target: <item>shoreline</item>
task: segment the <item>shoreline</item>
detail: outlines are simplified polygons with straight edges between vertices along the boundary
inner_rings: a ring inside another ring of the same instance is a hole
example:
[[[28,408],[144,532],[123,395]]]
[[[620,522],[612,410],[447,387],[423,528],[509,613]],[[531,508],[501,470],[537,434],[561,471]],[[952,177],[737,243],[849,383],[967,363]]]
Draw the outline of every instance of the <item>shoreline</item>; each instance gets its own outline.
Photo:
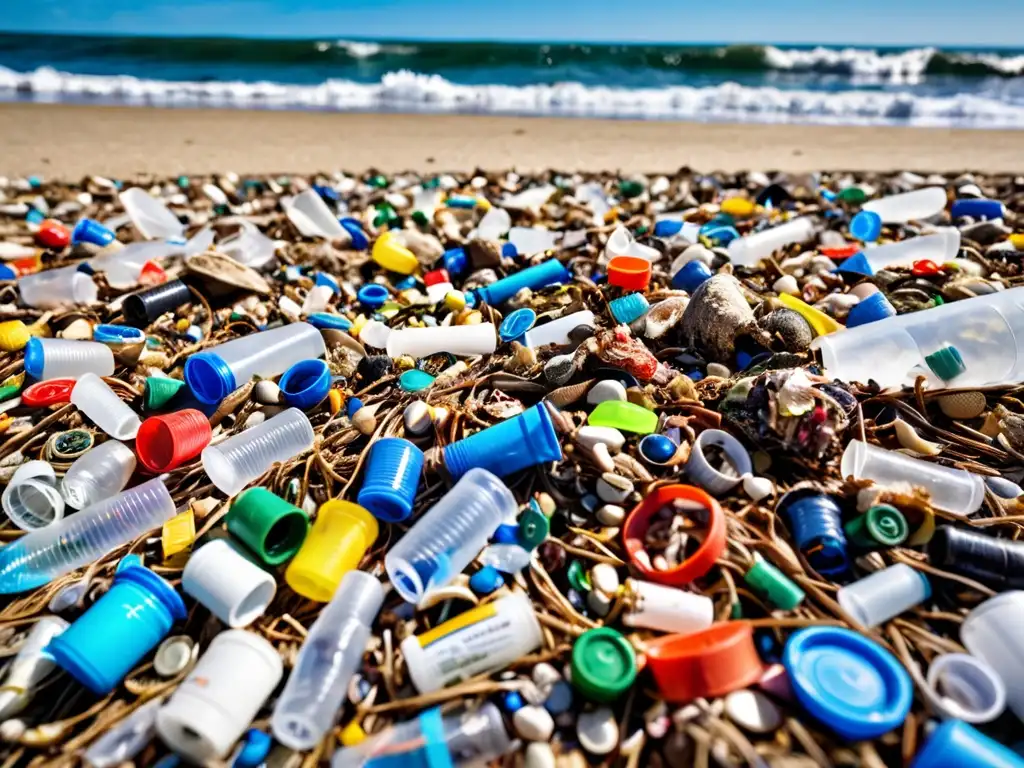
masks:
[[[611,120],[607,119],[382,113],[359,113],[0,103],[0,138],[6,151],[0,165],[1,174],[21,176],[32,174],[67,180],[93,174],[121,177],[143,174],[173,175],[233,171],[240,173],[314,173],[318,171],[471,171],[477,168],[495,169],[671,173],[686,165],[704,172],[748,170],[802,172],[817,170],[1024,173],[1024,130],[840,126]]]

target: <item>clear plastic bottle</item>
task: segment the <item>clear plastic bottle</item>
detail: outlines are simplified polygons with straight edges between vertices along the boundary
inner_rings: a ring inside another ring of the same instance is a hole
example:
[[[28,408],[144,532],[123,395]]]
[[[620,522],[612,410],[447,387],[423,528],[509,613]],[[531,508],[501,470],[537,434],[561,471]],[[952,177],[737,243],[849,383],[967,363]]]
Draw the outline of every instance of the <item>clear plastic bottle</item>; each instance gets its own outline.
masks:
[[[55,308],[66,305],[90,304],[96,302],[98,295],[98,289],[91,276],[78,270],[77,265],[40,272],[22,277],[17,283],[22,303],[29,307],[40,309]]]
[[[476,468],[468,471],[456,485],[408,531],[386,555],[385,566],[393,585],[405,600],[416,604],[428,590],[448,583],[477,556],[502,521],[514,517],[518,509],[515,497],[500,479],[487,470]]]
[[[311,448],[314,442],[314,432],[307,416],[298,408],[290,408],[259,424],[218,443],[207,446],[201,454],[204,469],[216,487],[228,495],[235,495],[251,482],[259,477],[275,463],[288,460]]]
[[[946,191],[941,187],[929,187],[908,192],[884,197],[866,202],[861,206],[861,210],[871,211],[879,215],[884,223],[901,223],[913,220],[925,219],[935,215],[945,208],[947,201]]]
[[[0,719],[6,720],[24,709],[30,701],[38,685],[53,671],[55,664],[53,657],[45,650],[50,640],[59,635],[69,626],[67,621],[56,616],[47,615],[38,619],[21,645],[13,661],[9,663],[0,688]]]
[[[369,573],[351,570],[343,578],[338,590],[316,619],[300,649],[293,671],[275,705],[271,723],[275,738],[293,750],[306,750],[313,748],[333,726],[338,712],[344,702],[348,686],[362,660],[374,621],[383,602],[384,595],[381,583]]]
[[[161,479],[154,479],[97,503],[48,527],[29,533],[0,550],[0,594],[18,593],[39,587],[56,578],[93,562],[108,552],[161,525],[175,515],[174,501]]]
[[[88,373],[100,376],[109,376],[114,373],[115,367],[113,353],[109,347],[99,342],[64,339],[55,339],[32,337],[25,347],[24,367],[27,374],[38,381],[42,381],[59,378],[71,378],[76,379]]]
[[[325,344],[319,330],[307,323],[299,322],[233,340],[191,356],[185,364],[184,377],[196,398],[207,404],[216,404],[255,376],[266,378],[279,375],[299,361],[321,358],[325,353]]]
[[[76,509],[82,509],[120,492],[128,483],[136,467],[136,456],[127,446],[116,440],[110,440],[90,450],[77,459],[66,472],[61,484],[61,493],[68,505]]]
[[[124,402],[103,379],[90,372],[79,378],[72,390],[70,397],[71,403],[105,432],[116,440],[133,440],[138,432],[141,422],[140,416]]]
[[[809,217],[801,217],[766,230],[750,235],[732,240],[728,247],[728,253],[730,260],[734,265],[747,267],[754,266],[761,260],[770,256],[776,251],[789,245],[808,241],[815,235],[815,228],[813,219]]]
[[[389,334],[386,343],[387,353],[392,359],[404,355],[420,358],[440,352],[446,352],[454,355],[465,356],[488,354],[495,351],[497,344],[497,333],[493,323],[483,323],[474,325],[450,326],[430,328],[410,328],[393,331]]]

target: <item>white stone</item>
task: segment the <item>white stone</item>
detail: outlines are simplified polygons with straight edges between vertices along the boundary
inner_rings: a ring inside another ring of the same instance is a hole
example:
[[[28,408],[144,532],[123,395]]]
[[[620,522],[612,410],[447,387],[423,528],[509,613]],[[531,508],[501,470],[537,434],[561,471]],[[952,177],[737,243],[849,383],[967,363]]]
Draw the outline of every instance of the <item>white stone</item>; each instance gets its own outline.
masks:
[[[627,479],[611,473],[604,473],[598,480],[596,486],[597,495],[604,501],[610,503],[620,503],[624,501],[633,493],[634,487],[632,482]]]
[[[587,605],[596,615],[603,618],[610,612],[611,604],[611,598],[596,590],[593,590],[587,593]]]
[[[363,344],[380,349],[384,349],[391,331],[389,327],[383,323],[377,320],[369,320],[360,331],[359,338]]]
[[[626,514],[624,508],[618,505],[611,504],[607,504],[600,507],[596,513],[596,517],[601,524],[607,526],[619,526],[624,522]]]
[[[576,434],[577,441],[584,447],[589,449],[598,443],[606,445],[612,453],[617,453],[622,447],[625,441],[624,435],[617,428],[594,426],[583,426]]]
[[[528,741],[546,742],[551,738],[554,728],[554,722],[552,716],[542,706],[530,705],[518,709],[513,716],[513,724],[518,735]]]
[[[726,366],[720,363],[709,363],[706,368],[708,376],[713,376],[723,378],[728,378],[732,375],[730,369]]]
[[[422,401],[417,400],[411,403],[405,410],[403,416],[406,431],[414,435],[423,435],[429,430],[432,424],[431,408]]]
[[[591,584],[593,588],[608,596],[613,596],[617,593],[620,583],[619,577],[615,567],[607,563],[599,563],[591,568],[590,574]]]
[[[744,492],[754,501],[760,501],[773,493],[774,489],[774,485],[769,479],[755,476],[751,474],[748,474],[743,477],[742,483]]]
[[[784,275],[773,284],[773,289],[778,293],[783,293],[793,295],[799,295],[799,285],[797,279],[791,275]]]
[[[544,694],[549,694],[552,686],[556,683],[562,680],[562,676],[554,666],[549,663],[543,662],[536,665],[531,672],[531,677],[534,683]]]
[[[751,732],[761,734],[775,732],[781,724],[782,716],[778,707],[766,696],[758,691],[748,690],[731,692],[725,699],[725,710],[730,720]]]
[[[612,709],[605,707],[601,707],[590,712],[585,712],[580,715],[577,722],[577,734],[581,746],[588,752],[594,755],[600,756],[608,754],[617,746],[619,738],[619,731]]]
[[[556,759],[550,745],[545,742],[533,742],[526,746],[524,768],[556,768]]]
[[[610,379],[598,382],[587,394],[587,401],[589,404],[596,405],[602,402],[613,400],[626,401],[627,397],[626,388],[618,381]]]

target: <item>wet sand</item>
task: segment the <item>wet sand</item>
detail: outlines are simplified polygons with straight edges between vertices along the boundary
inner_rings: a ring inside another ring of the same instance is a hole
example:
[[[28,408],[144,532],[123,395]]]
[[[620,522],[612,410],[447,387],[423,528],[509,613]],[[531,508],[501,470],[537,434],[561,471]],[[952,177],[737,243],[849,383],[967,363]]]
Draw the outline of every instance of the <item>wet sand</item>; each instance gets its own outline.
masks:
[[[685,123],[546,118],[290,112],[8,104],[0,105],[0,173],[74,179],[90,174],[125,176],[137,173],[172,174],[231,170],[241,173],[311,173],[320,170],[451,171],[496,168],[670,172],[686,165],[704,171],[768,170],[803,171],[815,170],[1024,172],[1024,131]]]

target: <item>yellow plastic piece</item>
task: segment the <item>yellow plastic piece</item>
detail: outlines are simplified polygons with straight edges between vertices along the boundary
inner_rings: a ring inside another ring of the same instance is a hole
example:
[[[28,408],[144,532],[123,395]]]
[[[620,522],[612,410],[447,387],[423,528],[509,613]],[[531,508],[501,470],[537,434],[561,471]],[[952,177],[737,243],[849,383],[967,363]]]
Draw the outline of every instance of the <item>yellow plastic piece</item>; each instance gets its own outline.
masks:
[[[395,368],[401,371],[409,370],[415,367],[415,359],[408,355],[403,355],[394,360]]]
[[[164,560],[168,560],[179,554],[189,550],[196,538],[196,532],[194,515],[191,508],[173,517],[163,524],[161,537]]]
[[[364,730],[358,722],[354,720],[344,726],[340,733],[340,741],[343,746],[348,747],[357,745],[366,739],[367,735]]]
[[[476,207],[482,211],[485,212],[489,211],[492,207],[490,201],[482,197],[477,197]]]
[[[736,218],[747,218],[753,215],[756,209],[756,204],[752,201],[746,198],[740,197],[733,197],[722,201],[720,208],[722,212]]]
[[[376,518],[364,508],[351,502],[333,499],[320,507],[317,517],[299,551],[289,565],[285,573],[285,580],[296,593],[318,602],[328,602],[336,591],[344,574],[356,568],[367,551],[375,541],[379,530]]]
[[[190,326],[190,321],[186,318],[180,318],[176,323],[175,327],[178,332],[183,333],[187,331]]]
[[[329,407],[331,415],[335,415],[340,412],[341,409],[344,402],[344,398],[340,390],[335,389],[331,389],[328,395],[329,403]]]
[[[834,319],[797,298],[787,294],[780,294],[778,298],[784,305],[800,314],[808,323],[818,336],[824,336],[845,328]]]
[[[1011,243],[1016,250],[1024,250],[1024,233],[1015,233],[1008,236]]]
[[[453,290],[448,292],[445,296],[444,301],[445,307],[451,311],[456,312],[460,311],[465,308],[466,304],[465,295],[460,291]]]
[[[28,328],[21,320],[12,320],[0,323],[0,349],[7,351],[18,351],[23,349],[27,344],[31,336]]]
[[[475,325],[483,323],[483,317],[481,312],[474,310],[462,314],[458,319],[456,324],[461,325]]]
[[[359,314],[353,321],[353,325],[349,328],[349,332],[353,337],[358,338],[363,328],[368,323],[368,319],[365,315]]]
[[[614,206],[604,214],[603,219],[605,223],[612,223],[618,220],[622,214],[622,210],[619,206]]]
[[[371,254],[373,261],[385,269],[401,274],[410,275],[417,270],[419,263],[412,251],[401,244],[392,232],[384,232],[375,242]]]

